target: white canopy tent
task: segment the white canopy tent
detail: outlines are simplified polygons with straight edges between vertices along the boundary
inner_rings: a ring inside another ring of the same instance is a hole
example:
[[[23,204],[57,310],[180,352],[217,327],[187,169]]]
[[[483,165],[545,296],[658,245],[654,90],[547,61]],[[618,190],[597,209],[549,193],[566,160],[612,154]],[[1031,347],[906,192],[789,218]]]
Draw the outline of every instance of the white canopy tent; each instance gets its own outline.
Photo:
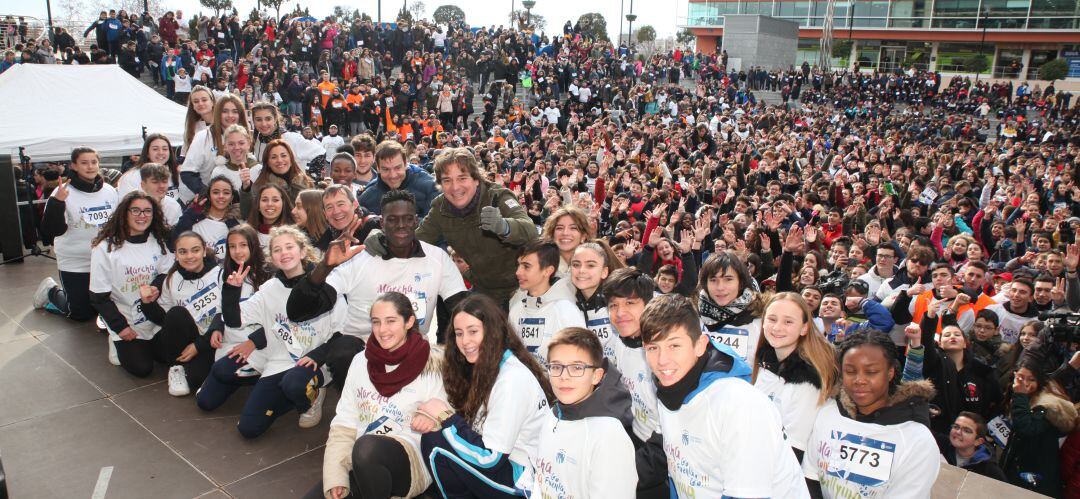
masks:
[[[19,64],[0,74],[0,102],[3,106],[4,119],[0,120],[0,154],[10,154],[17,158],[20,147],[25,147],[25,153],[34,161],[69,160],[71,149],[80,146],[94,147],[102,156],[118,156],[138,153],[142,146],[144,133],[164,133],[176,147],[181,145],[186,108],[169,100],[115,65],[53,65]]]

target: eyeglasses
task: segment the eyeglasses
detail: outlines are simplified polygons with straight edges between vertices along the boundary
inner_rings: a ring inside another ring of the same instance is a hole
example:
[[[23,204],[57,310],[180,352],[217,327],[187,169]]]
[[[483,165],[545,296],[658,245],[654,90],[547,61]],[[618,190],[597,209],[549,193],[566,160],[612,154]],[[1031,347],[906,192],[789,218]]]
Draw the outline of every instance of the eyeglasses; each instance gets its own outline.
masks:
[[[952,430],[958,430],[965,434],[972,435],[976,434],[974,429],[957,424],[953,423],[955,424],[950,425]]]
[[[548,364],[548,373],[553,377],[557,377],[562,376],[564,370],[568,373],[570,377],[582,377],[587,369],[594,369],[598,366],[579,364],[564,365],[560,364]]]
[[[149,208],[141,209],[133,207],[128,209],[128,214],[135,216],[152,216],[154,212],[153,208]]]

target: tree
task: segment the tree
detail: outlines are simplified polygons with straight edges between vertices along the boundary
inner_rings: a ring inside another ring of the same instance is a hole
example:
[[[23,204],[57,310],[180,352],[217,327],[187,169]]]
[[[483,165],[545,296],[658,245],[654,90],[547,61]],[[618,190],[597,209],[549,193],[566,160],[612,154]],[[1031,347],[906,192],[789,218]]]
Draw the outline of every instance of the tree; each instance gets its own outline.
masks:
[[[1051,82],[1067,77],[1069,67],[1068,63],[1063,59],[1053,59],[1043,64],[1039,69],[1039,79]]]
[[[581,15],[577,21],[584,36],[600,40],[609,41],[607,29],[606,19],[599,13],[592,12]]]
[[[656,32],[654,28],[650,25],[646,25],[636,30],[634,39],[636,39],[638,43],[648,43],[654,41],[656,38]]]
[[[986,56],[981,54],[976,54],[964,60],[963,65],[964,69],[968,72],[981,74],[989,68],[989,62]]]
[[[408,11],[412,19],[416,20],[423,19],[426,10],[426,6],[421,0],[416,0],[408,5]]]
[[[681,45],[688,45],[696,41],[696,37],[687,27],[676,33],[676,42]]]
[[[464,11],[458,6],[449,4],[440,6],[433,12],[433,20],[438,24],[444,24],[448,25],[453,23],[464,22],[466,17]]]
[[[396,18],[396,22],[399,24],[403,24],[408,25],[412,24],[413,20],[412,14],[407,10],[403,7],[399,11]]]
[[[233,8],[232,0],[199,0],[200,5],[209,9],[213,9],[215,13],[215,16],[219,16],[222,10],[226,11]]]
[[[509,14],[510,27],[522,27],[528,19],[528,23],[538,31],[544,31],[546,27],[546,19],[542,16],[538,14],[531,14],[531,17],[526,10],[516,9]]]

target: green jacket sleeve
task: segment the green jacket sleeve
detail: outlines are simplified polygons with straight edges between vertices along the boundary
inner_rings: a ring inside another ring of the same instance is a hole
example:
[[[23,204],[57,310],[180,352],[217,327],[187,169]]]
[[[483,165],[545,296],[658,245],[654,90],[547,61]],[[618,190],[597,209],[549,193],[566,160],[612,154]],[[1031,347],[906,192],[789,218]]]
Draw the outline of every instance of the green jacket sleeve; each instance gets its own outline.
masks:
[[[528,215],[525,209],[518,201],[512,191],[501,189],[494,193],[496,203],[501,213],[511,227],[508,235],[502,238],[508,245],[521,246],[537,238],[538,236],[535,224]]]
[[[439,226],[440,215],[435,211],[439,209],[432,205],[432,209],[429,211],[428,216],[424,217],[416,231],[416,237],[420,240],[429,244],[435,245],[439,243],[443,236],[441,227]]]

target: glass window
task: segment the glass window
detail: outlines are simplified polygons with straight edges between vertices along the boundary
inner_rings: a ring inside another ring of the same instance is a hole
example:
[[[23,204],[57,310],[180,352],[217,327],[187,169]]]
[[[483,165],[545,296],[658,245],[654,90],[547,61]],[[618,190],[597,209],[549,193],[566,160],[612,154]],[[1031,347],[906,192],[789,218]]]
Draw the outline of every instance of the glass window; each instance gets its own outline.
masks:
[[[855,2],[854,13],[854,23],[855,27],[885,27],[889,8],[889,1],[859,1]]]
[[[890,16],[890,27],[901,27],[906,28],[927,27],[928,13],[926,1],[922,0],[897,0],[892,2]]]
[[[935,0],[933,10],[935,19],[933,25],[937,28],[975,28],[978,14],[979,0]]]
[[[988,68],[994,53],[994,46],[991,45],[981,46],[977,43],[940,43],[938,50],[937,67],[938,71],[947,72],[969,72],[970,62],[973,58],[978,57],[984,58]]]
[[[1029,22],[1029,29],[1080,29],[1080,1],[1076,0],[1032,0],[1031,11],[1031,18]]]

